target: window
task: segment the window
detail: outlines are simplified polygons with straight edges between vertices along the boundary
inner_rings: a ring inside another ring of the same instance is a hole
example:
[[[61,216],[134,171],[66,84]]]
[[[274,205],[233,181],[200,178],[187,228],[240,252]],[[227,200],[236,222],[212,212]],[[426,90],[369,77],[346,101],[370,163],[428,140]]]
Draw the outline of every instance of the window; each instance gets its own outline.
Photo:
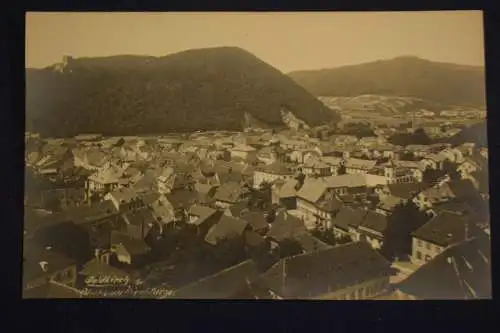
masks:
[[[426,245],[426,247],[429,251],[431,248],[431,244],[427,242]]]
[[[425,257],[425,261],[427,262],[431,260],[432,259],[430,255],[426,255]]]
[[[421,240],[417,240],[417,247],[422,247],[423,243]]]
[[[420,251],[416,251],[416,256],[417,260],[421,260],[422,259],[422,255]]]

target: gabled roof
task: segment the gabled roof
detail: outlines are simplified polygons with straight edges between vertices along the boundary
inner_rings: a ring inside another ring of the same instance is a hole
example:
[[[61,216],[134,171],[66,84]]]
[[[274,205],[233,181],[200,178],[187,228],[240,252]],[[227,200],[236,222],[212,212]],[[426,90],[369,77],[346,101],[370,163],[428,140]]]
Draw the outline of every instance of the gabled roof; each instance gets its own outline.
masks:
[[[320,209],[325,212],[330,212],[335,211],[340,209],[343,205],[342,201],[334,197],[323,200],[320,200],[317,204],[316,206]]]
[[[297,194],[296,187],[299,183],[297,179],[291,179],[287,180],[280,188],[278,192],[279,197],[282,198],[286,198],[295,197]]]
[[[195,216],[197,218],[193,223],[193,224],[198,225],[202,224],[204,222],[209,218],[215,214],[219,212],[218,211],[209,207],[198,205],[195,204],[190,207],[189,211],[189,215]]]
[[[326,191],[327,187],[324,181],[320,179],[313,179],[315,178],[306,180],[304,184],[301,189],[296,193],[297,197],[308,201],[312,203],[316,203],[323,195]]]
[[[377,207],[385,211],[392,211],[397,205],[402,203],[402,198],[390,195],[382,198],[379,203]]]
[[[249,152],[253,152],[257,150],[255,148],[245,144],[239,144],[229,150],[234,151]]]
[[[462,242],[468,238],[467,233],[469,233],[469,237],[476,234],[476,226],[470,221],[470,217],[451,212],[443,211],[431,219],[425,224],[416,230],[413,234],[414,237],[442,246],[448,246]]]
[[[422,191],[422,194],[427,198],[428,198],[431,203],[439,202],[445,200],[449,200],[455,198],[455,196],[450,187],[448,183],[445,183],[438,187],[430,187]]]
[[[181,208],[187,208],[191,206],[198,197],[198,193],[197,192],[184,189],[177,189],[170,193],[166,194],[165,193],[165,198],[171,203],[174,208],[174,209]]]
[[[377,162],[378,161],[372,160],[366,160],[353,158],[349,158],[346,162],[345,167],[348,168],[353,168],[365,170],[370,170],[374,168]]]
[[[138,195],[134,190],[129,188],[121,187],[110,193],[109,196],[113,198],[119,203],[129,203],[134,200],[138,199]]]
[[[327,164],[333,166],[337,166],[341,165],[341,164],[343,160],[344,159],[336,157],[328,156],[323,156],[325,157],[321,157],[321,161],[322,161]]]
[[[205,238],[206,242],[212,245],[217,245],[221,239],[228,239],[242,236],[242,235],[248,224],[248,222],[244,220],[237,218],[230,217],[226,215],[222,215],[218,223],[213,226],[208,232]]]
[[[280,211],[277,215],[275,219],[271,225],[271,230],[267,233],[267,237],[275,240],[279,242],[287,239],[291,239],[295,238],[300,235],[307,232],[304,222],[298,218],[286,212]]]
[[[244,289],[250,284],[259,279],[259,273],[255,263],[251,260],[249,260],[223,270],[213,275],[207,277],[174,291],[172,298],[197,299],[229,299]]]
[[[234,217],[240,217],[243,212],[248,211],[248,204],[245,202],[239,202],[230,206],[226,209],[225,214]]]
[[[369,230],[372,230],[380,233],[384,233],[387,227],[387,217],[385,216],[372,211],[367,211],[360,226]]]
[[[153,213],[149,208],[145,207],[139,209],[127,212],[122,214],[122,216],[125,222],[132,225],[138,226],[151,224],[156,223],[156,219]]]
[[[413,295],[420,299],[467,299],[492,298],[491,258],[491,242],[486,235],[480,236],[462,243],[453,246],[447,249],[430,261],[422,266],[405,280],[396,285],[398,289],[407,294]]]
[[[264,212],[258,211],[251,211],[253,212],[249,212],[243,213],[240,218],[248,222],[253,229],[258,231],[259,230],[264,229],[268,227],[268,223],[265,216]]]
[[[331,176],[323,178],[323,180],[328,188],[337,188],[346,187],[350,188],[359,187],[365,187],[367,184],[367,175],[359,174],[343,174],[345,175]]]
[[[299,243],[304,251],[307,253],[322,251],[331,248],[332,246],[323,242],[309,233],[310,232],[305,232],[307,233],[302,233],[296,236],[295,238]]]
[[[364,218],[368,211],[361,209],[353,209],[349,207],[342,207],[338,213],[332,221],[333,225],[343,230],[348,231],[349,226],[358,227],[362,222]]]
[[[98,172],[90,176],[89,178],[100,183],[118,183],[120,178],[122,178],[124,171],[120,168],[116,166],[111,166],[103,170]]]
[[[138,255],[148,253],[151,249],[145,242],[144,240],[134,238],[124,233],[113,230],[111,234],[111,245],[122,245],[130,254],[134,255]]]
[[[404,199],[412,199],[416,195],[422,191],[431,186],[425,182],[421,182],[419,183],[404,183],[388,184],[387,186],[392,196]]]
[[[331,167],[325,162],[319,159],[314,158],[310,158],[305,161],[305,163],[301,166],[316,169],[323,169]]]
[[[240,184],[236,182],[228,182],[226,183],[225,183],[217,189],[214,198],[217,200],[230,203],[236,203],[240,197],[245,191],[244,192],[244,187]]]
[[[361,283],[385,276],[389,274],[390,265],[380,253],[370,247],[366,242],[356,242],[329,248],[325,250],[303,254],[283,259],[262,275],[269,288],[282,297],[291,299],[316,297]]]
[[[287,166],[279,162],[275,162],[273,163],[265,166],[261,168],[258,168],[258,171],[270,174],[277,175],[292,175],[293,173]]]

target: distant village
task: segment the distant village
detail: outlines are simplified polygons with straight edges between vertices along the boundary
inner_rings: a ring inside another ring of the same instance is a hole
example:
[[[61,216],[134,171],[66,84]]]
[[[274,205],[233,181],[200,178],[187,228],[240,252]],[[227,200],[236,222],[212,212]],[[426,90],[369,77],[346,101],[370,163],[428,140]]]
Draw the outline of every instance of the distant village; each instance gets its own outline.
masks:
[[[26,132],[23,264],[23,297],[30,298],[276,299],[365,300],[478,299],[491,297],[490,258],[490,229],[488,177],[488,149],[468,143],[453,147],[449,144],[395,146],[387,141],[389,129],[375,130],[377,136],[360,138],[350,135],[332,135],[326,138],[314,138],[302,130],[218,132],[142,137],[106,137],[96,134],[84,134],[68,139],[50,139]]]

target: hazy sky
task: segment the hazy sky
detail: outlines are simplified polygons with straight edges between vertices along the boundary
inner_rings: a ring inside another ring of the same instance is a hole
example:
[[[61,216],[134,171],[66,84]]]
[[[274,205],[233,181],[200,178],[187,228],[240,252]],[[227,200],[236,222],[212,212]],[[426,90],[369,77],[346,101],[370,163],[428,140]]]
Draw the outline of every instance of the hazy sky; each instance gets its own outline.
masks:
[[[482,12],[478,11],[454,11],[450,12],[393,12],[351,13],[343,12],[313,13],[94,13],[27,13],[26,18],[26,67],[44,67],[60,61],[63,55],[78,57],[130,54],[160,56],[188,49],[221,46],[238,46],[247,50],[284,72],[303,69],[319,69],[366,62],[404,55],[414,55],[431,60],[476,65],[484,65]]]

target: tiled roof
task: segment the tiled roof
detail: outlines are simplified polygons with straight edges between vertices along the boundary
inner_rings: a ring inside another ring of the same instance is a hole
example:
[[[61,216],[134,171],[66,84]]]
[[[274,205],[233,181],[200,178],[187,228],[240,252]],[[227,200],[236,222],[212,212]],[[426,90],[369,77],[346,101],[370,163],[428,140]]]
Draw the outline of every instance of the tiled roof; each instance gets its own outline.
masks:
[[[264,212],[259,211],[255,211],[253,212],[247,212],[242,214],[241,219],[242,219],[248,222],[254,230],[259,230],[264,229],[268,227],[268,224]]]
[[[321,157],[321,161],[322,161],[327,164],[333,166],[338,166],[342,164],[343,159],[337,157],[325,156],[323,157]]]
[[[135,255],[140,254],[144,254],[150,251],[152,249],[141,239],[137,239],[130,236],[124,233],[116,231],[112,231],[111,236],[111,244],[116,245],[121,244],[130,254]]]
[[[386,211],[392,211],[397,205],[402,203],[403,200],[400,198],[395,196],[389,195],[390,196],[386,196],[381,199],[379,205],[378,203],[378,208],[379,208]]]
[[[363,187],[367,185],[366,175],[358,174],[346,174],[342,175],[336,176],[331,176],[323,178],[325,183],[328,188],[337,188],[346,187],[350,188],[357,187]]]
[[[412,199],[416,195],[422,191],[431,186],[424,182],[419,183],[408,183],[388,184],[387,186],[389,190],[391,195],[399,198],[406,199]]]
[[[306,228],[303,221],[296,217],[288,213],[284,212],[279,212],[271,225],[271,230],[267,233],[267,237],[273,239],[277,241],[281,241],[287,239],[291,239],[295,238],[299,235],[307,232]]]
[[[450,212],[444,211],[434,217],[425,224],[416,230],[413,234],[413,236],[441,246],[448,246],[462,242],[467,238],[466,233],[469,232],[469,236],[475,235],[477,230],[476,227],[469,217]]]
[[[167,194],[165,194],[165,198],[171,203],[174,208],[187,208],[191,206],[198,198],[198,193],[194,191],[191,191],[183,189],[179,189]]]
[[[280,198],[286,198],[295,197],[297,193],[296,188],[298,184],[298,180],[292,178],[292,179],[287,180],[280,188],[278,193]]]
[[[110,196],[114,198],[117,202],[122,203],[129,203],[134,200],[138,198],[138,195],[133,189],[121,187],[110,193]]]
[[[368,211],[361,209],[353,209],[349,207],[343,207],[338,213],[332,221],[332,224],[339,228],[344,229],[342,230],[348,231],[349,226],[358,227],[362,222],[364,218]]]
[[[366,215],[365,215],[361,224],[361,227],[378,232],[383,233],[384,233],[387,227],[387,217],[385,216],[372,211],[367,211]]]
[[[275,162],[273,163],[268,165],[261,168],[259,168],[259,171],[275,175],[292,175],[293,173],[287,166],[279,162]]]
[[[421,267],[406,279],[399,283],[396,287],[405,293],[415,296],[420,299],[441,299],[445,300],[458,299],[469,299],[488,298],[492,297],[491,258],[491,243],[486,235],[480,236],[449,248]]]
[[[296,236],[295,238],[299,243],[304,251],[307,253],[322,251],[331,248],[332,246],[323,242],[309,233],[309,232],[305,233],[302,233]]]
[[[430,187],[421,192],[432,203],[440,202],[444,200],[450,200],[456,197],[455,196],[455,195],[452,191],[448,183],[444,183],[444,184],[438,187]]]
[[[237,202],[240,197],[244,192],[244,190],[243,186],[236,182],[227,182],[221,186],[217,189],[214,198],[217,200],[223,201],[224,202],[233,203]]]
[[[349,158],[346,162],[345,166],[347,167],[345,168],[353,168],[365,170],[370,170],[374,168],[377,162],[378,161],[370,160],[366,160],[353,158]]]
[[[231,151],[251,152],[257,151],[256,150],[256,149],[248,145],[242,144],[236,146],[232,148],[231,147]]]
[[[197,217],[197,218],[193,223],[193,224],[198,225],[202,224],[205,220],[217,213],[218,211],[209,207],[198,205],[195,204],[190,207],[189,211],[189,215],[191,215]]]
[[[316,203],[321,197],[324,193],[327,187],[324,181],[320,179],[307,179],[301,189],[297,193],[297,197],[304,199],[312,203]]]
[[[183,287],[175,291],[172,298],[197,299],[229,299],[247,287],[247,285],[259,279],[259,273],[254,262],[250,260],[248,260],[237,265],[230,267],[215,274]]]
[[[330,212],[335,211],[340,209],[343,205],[342,201],[341,201],[336,198],[328,198],[330,199],[321,200],[317,205],[318,208],[325,212]]]
[[[301,298],[316,297],[321,295],[385,276],[389,275],[390,264],[379,253],[364,242],[355,242],[343,245],[335,246],[325,250],[294,256],[281,260],[263,275],[264,280],[271,290],[285,298]]]
[[[226,215],[222,215],[218,223],[213,226],[208,232],[205,238],[205,241],[210,244],[215,245],[222,239],[227,239],[242,236],[242,235],[248,224],[248,222],[244,220],[237,218],[230,217]]]
[[[153,213],[149,208],[145,207],[143,207],[143,208],[135,210],[122,214],[124,220],[128,223],[137,226],[143,225],[147,225],[151,223],[155,223],[156,219]]]

